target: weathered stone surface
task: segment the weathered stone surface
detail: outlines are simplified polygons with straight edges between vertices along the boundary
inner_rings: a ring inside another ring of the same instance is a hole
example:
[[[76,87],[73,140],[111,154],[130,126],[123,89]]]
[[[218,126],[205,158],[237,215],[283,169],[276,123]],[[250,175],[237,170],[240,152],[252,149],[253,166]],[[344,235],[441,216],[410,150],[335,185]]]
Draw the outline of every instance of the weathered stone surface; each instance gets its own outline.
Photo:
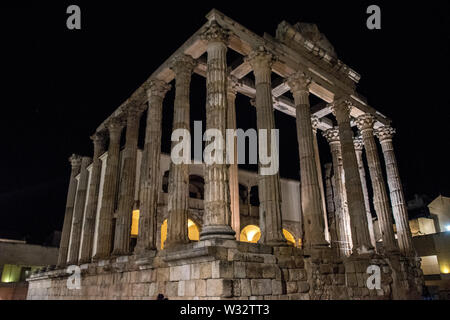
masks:
[[[207,296],[212,297],[228,297],[232,296],[232,281],[230,280],[218,279],[210,279],[206,280],[206,290]]]
[[[251,291],[252,295],[268,295],[272,293],[272,281],[269,279],[251,279]]]

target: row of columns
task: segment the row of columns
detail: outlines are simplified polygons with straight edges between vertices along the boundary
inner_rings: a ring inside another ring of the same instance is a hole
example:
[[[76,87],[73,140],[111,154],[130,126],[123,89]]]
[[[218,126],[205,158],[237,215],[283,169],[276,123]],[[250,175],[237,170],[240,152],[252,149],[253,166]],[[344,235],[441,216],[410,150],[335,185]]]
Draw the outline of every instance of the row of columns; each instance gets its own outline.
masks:
[[[104,152],[105,132],[96,133],[92,138],[94,145],[94,156],[88,193],[86,166],[91,162],[91,158],[71,156],[72,169],[58,264],[85,262],[107,258],[112,255],[129,255],[131,216],[134,205],[138,137],[140,116],[145,107],[136,102],[131,102],[124,115],[111,118],[106,124],[109,141],[101,207],[97,208],[101,167],[100,155]],[[363,186],[361,154],[355,150],[348,102],[339,99],[332,106],[338,125],[337,129],[328,130],[325,134],[330,143],[335,171],[335,186],[340,196],[335,198],[334,208],[335,216],[329,226],[331,238],[345,244],[344,254],[348,254],[352,246],[354,252],[362,253],[373,250],[375,246],[371,216],[368,206],[367,188]],[[299,148],[302,207],[306,246],[323,248],[329,245],[325,237],[326,222],[325,196],[323,191],[316,137],[311,118],[309,99],[309,77],[298,71],[287,80],[295,101],[297,133]],[[160,179],[161,127],[163,98],[171,86],[161,80],[153,79],[145,88],[148,104],[145,139],[139,182],[139,230],[135,253],[140,254],[156,249],[157,203]],[[227,128],[236,128],[235,102],[236,91],[228,73],[226,57],[229,33],[213,21],[201,37],[207,43],[207,74],[206,129],[218,129],[225,138]],[[200,240],[216,238],[233,239],[240,234],[237,171],[237,164],[229,166],[223,162],[204,165],[205,191],[203,225]],[[169,177],[167,248],[189,242],[187,234],[187,217],[189,193],[189,175],[187,163],[171,163]],[[282,232],[281,197],[279,173],[271,175],[259,175],[258,182],[260,213],[261,242],[272,245],[287,245]],[[246,58],[255,75],[257,124],[257,129],[265,129],[270,133],[275,127],[271,80],[273,57],[263,46],[252,51]],[[376,195],[375,208],[382,223],[384,246],[395,251],[395,244],[390,217],[390,209],[373,138],[373,118],[367,115],[358,119],[369,163],[370,173]],[[398,221],[402,250],[408,251],[411,245],[405,204],[392,147],[392,134],[386,130],[379,133],[388,169],[388,179],[396,222]],[[196,65],[195,60],[186,54],[175,57],[170,67],[175,75],[175,94],[173,128],[189,130],[189,99],[191,75]],[[123,169],[119,170],[121,132],[126,125],[125,148],[123,152]],[[92,258],[93,238],[97,210],[99,214],[96,253]],[[278,153],[277,149],[271,151],[271,134],[267,134],[267,148],[270,153]],[[222,153],[222,159],[226,159],[225,146],[216,152]],[[179,154],[181,158],[190,159],[190,155]],[[259,173],[265,166],[259,162]],[[86,208],[83,220],[83,208],[86,201]],[[79,179],[74,178],[81,172]],[[81,254],[77,256],[81,245]]]
[[[348,225],[345,217],[348,211],[349,217],[350,233],[353,249],[360,253],[373,250],[376,246],[372,217],[362,156],[362,150],[365,148],[374,197],[373,202],[376,214],[378,218],[384,249],[387,253],[400,252],[406,255],[414,254],[409,226],[406,206],[392,144],[393,129],[387,125],[374,130],[375,118],[370,114],[363,114],[356,119],[356,124],[362,136],[353,137],[352,145],[349,138],[353,136],[349,121],[349,115],[348,102],[342,101],[337,109],[335,103],[333,111],[338,121],[338,127],[325,131],[324,135],[328,140],[333,158],[335,196],[333,209],[337,217],[343,217],[331,220],[336,224],[337,234],[340,251],[343,255],[348,255],[351,249],[348,245]],[[374,137],[375,135],[379,137],[382,147],[386,165],[389,190],[391,194],[390,202],[387,193],[386,186]],[[394,219],[397,226],[398,243],[395,239],[391,208],[395,208]],[[346,135],[346,139],[341,138],[342,134]],[[347,152],[343,153],[345,144]],[[363,208],[353,212],[357,208]],[[342,162],[339,160],[342,155]]]

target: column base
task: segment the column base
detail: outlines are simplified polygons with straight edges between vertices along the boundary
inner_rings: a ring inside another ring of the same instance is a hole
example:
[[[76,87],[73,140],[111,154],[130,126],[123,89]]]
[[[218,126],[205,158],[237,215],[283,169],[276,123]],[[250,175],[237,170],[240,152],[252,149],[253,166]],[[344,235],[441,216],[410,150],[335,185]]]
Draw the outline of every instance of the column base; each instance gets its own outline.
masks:
[[[224,239],[235,240],[236,238],[236,234],[235,232],[230,226],[226,225],[212,225],[208,226],[204,226],[200,234],[200,240],[217,239]]]
[[[138,256],[142,255],[146,255],[149,252],[155,251],[156,249],[156,247],[148,247],[136,245],[136,246],[133,251],[133,254]]]
[[[170,249],[181,245],[185,245],[189,243],[191,241],[187,240],[175,240],[169,241],[171,240],[166,240],[164,243],[164,249]]]
[[[131,253],[131,252],[124,250],[114,250],[111,254],[112,257],[125,256],[130,255]]]

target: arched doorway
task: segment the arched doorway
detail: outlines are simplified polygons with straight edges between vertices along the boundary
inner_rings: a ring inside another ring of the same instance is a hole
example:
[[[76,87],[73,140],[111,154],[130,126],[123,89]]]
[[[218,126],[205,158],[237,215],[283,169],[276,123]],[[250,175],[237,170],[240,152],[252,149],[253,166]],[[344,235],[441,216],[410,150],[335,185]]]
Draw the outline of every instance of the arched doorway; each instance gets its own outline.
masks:
[[[259,240],[261,236],[261,231],[259,227],[255,225],[248,225],[242,229],[240,236],[240,241],[244,242],[257,243]],[[283,229],[283,234],[289,244],[293,246],[297,246],[297,242],[295,238],[292,233],[285,229]],[[299,238],[299,243],[301,243],[301,241]]]
[[[259,227],[255,225],[248,225],[242,229],[240,236],[240,241],[244,242],[257,243],[259,240],[261,236],[261,232]]]
[[[198,226],[190,219],[188,219],[188,236],[189,240],[196,241],[200,240],[199,239],[199,234],[200,234]],[[161,226],[161,249],[164,249],[164,244],[167,238],[167,220],[166,218]]]
[[[296,240],[294,236],[293,237],[292,233],[285,229],[283,229],[283,234],[285,238],[288,242],[290,244],[294,246],[296,246]]]

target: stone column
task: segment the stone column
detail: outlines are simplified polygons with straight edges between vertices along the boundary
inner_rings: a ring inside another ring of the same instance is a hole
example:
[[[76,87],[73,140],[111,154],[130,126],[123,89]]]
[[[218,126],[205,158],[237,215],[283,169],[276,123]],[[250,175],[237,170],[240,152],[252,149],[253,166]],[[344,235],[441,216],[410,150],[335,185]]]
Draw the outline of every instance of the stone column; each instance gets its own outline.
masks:
[[[324,226],[325,240],[330,242],[329,224],[328,226],[327,211],[325,193],[323,181],[322,169],[318,144],[317,136],[317,132],[319,124],[319,120],[317,116],[311,116],[311,122],[313,130],[313,139],[315,158],[316,165],[317,169],[317,173],[321,198],[322,207],[324,216]]]
[[[364,197],[364,202],[366,210],[367,219],[370,237],[372,245],[376,250],[376,241],[374,231],[372,215],[370,208],[369,198],[365,170],[362,155],[363,148],[364,146],[363,141],[361,136],[354,137],[354,146],[357,159],[358,166],[360,174],[361,183]]]
[[[328,222],[330,237],[330,244],[331,248],[339,249],[339,240],[337,228],[336,213],[334,202],[332,177],[331,173],[332,169],[332,163],[326,163],[324,167],[325,167],[325,177],[326,197],[326,201],[328,216]]]
[[[412,237],[410,229],[407,208],[395,155],[392,140],[395,130],[389,126],[383,126],[376,131],[376,134],[380,141],[385,161],[387,175],[387,179],[390,192],[390,197],[397,231],[398,243],[401,252],[406,255],[414,255],[415,253],[412,244]]]
[[[301,187],[302,211],[304,219],[305,237],[305,246],[310,247],[318,247],[328,245],[324,236],[324,215],[320,191],[314,143],[313,130],[311,122],[311,117],[309,99],[309,86],[310,80],[302,72],[297,72],[288,79],[288,84],[293,95],[296,108],[296,114],[297,136],[299,149],[300,169]]]
[[[187,217],[189,194],[189,169],[188,164],[184,162],[177,164],[171,160],[170,167],[168,193],[168,223],[167,238],[164,247],[169,248],[178,244],[188,243],[188,235]],[[171,66],[171,68],[175,74],[175,95],[173,125],[173,131],[179,129],[183,129],[190,133],[190,123],[189,119],[190,105],[189,98],[191,75],[196,63],[191,56],[181,55],[175,58]],[[172,142],[172,150],[176,144],[176,142]],[[187,155],[184,154],[178,154],[183,158]]]
[[[142,112],[142,101],[132,101],[128,107],[126,118],[126,138],[125,147],[123,151],[123,167],[120,182],[117,216],[115,227],[114,243],[113,256],[125,255],[130,253],[130,239],[132,212],[133,211],[136,179],[137,149],[139,130],[140,116]]]
[[[92,159],[88,157],[82,157],[81,164],[80,173],[80,177],[76,195],[76,199],[73,213],[73,217],[71,237],[68,263],[69,265],[78,263],[80,250],[81,237],[84,211],[87,192],[87,187],[88,183],[89,173],[86,167],[91,163]]]
[[[329,143],[332,156],[334,175],[334,202],[335,212],[336,230],[337,232],[339,252],[341,256],[347,256],[351,254],[352,242],[352,232],[350,226],[350,220],[348,211],[344,172],[342,164],[342,155],[339,134],[339,130],[335,127],[324,132],[323,135]]]
[[[375,143],[373,126],[375,122],[374,116],[370,114],[363,114],[357,118],[356,123],[361,133],[365,148],[373,190],[373,201],[375,209],[380,225],[380,229],[383,241],[383,247],[388,252],[392,252],[398,250],[393,228],[392,213],[381,168],[377,148]]]
[[[259,209],[260,216],[261,242],[270,245],[285,245],[287,243],[282,233],[282,223],[280,181],[279,172],[272,175],[261,175],[261,171],[265,167],[260,161],[258,165],[259,169],[258,186],[260,204]],[[255,77],[256,97],[255,101],[257,114],[257,124],[258,130],[262,129],[267,130],[267,149],[272,154],[278,157],[278,149],[271,150],[271,130],[275,129],[274,115],[271,82],[271,68],[274,58],[264,47],[261,47],[251,52],[246,59],[251,65]],[[262,141],[259,141],[260,148]]]
[[[350,110],[351,106],[347,100],[340,100],[333,103],[333,113],[335,114],[339,129],[339,133],[342,153],[342,157],[345,180],[345,187],[347,195],[347,199],[353,245],[353,253],[361,254],[368,251],[372,252],[373,248],[371,243],[364,203],[364,196],[362,190],[361,182],[353,142],[353,133],[350,124]]]
[[[115,207],[119,176],[120,144],[121,133],[125,124],[121,117],[115,117],[110,119],[106,125],[109,132],[109,143],[103,187],[102,204],[99,214],[99,219],[97,243],[97,249],[94,258],[94,260],[104,259],[110,256],[112,247],[113,235],[113,219]]]
[[[137,243],[135,249],[135,253],[142,254],[149,250],[156,250],[157,226],[157,205],[159,188],[161,181],[160,166],[161,148],[162,114],[163,100],[168,90],[172,87],[162,80],[154,79],[149,82],[146,90],[148,101],[148,108],[146,124],[145,143],[142,157],[140,189],[140,201],[139,224]]]
[[[89,192],[87,198],[87,203],[83,228],[83,237],[82,241],[80,263],[87,263],[91,261],[92,255],[93,243],[95,227],[95,223],[97,208],[100,183],[102,162],[99,158],[105,151],[105,137],[104,132],[97,132],[91,136],[94,146],[94,150],[91,176],[89,186]]]
[[[214,129],[221,133],[222,137],[226,138],[227,117],[228,109],[227,64],[226,55],[227,51],[228,31],[223,29],[213,20],[201,38],[207,42],[207,72],[206,79],[207,91],[206,114],[206,130]],[[214,160],[210,163],[206,162],[204,168],[205,190],[203,225],[200,237],[202,240],[214,238],[235,239],[235,233],[231,227],[230,193],[229,180],[229,169],[225,162],[226,158],[226,146],[224,141],[222,141],[222,149],[216,148]]]
[[[239,196],[238,162],[237,143],[237,138],[235,135],[233,143],[234,150],[233,155],[233,159],[230,159],[229,170],[229,178],[230,198],[231,220],[231,227],[235,232],[236,240],[240,241],[240,219]],[[228,102],[227,125],[227,129],[231,129],[236,130],[236,112],[235,108],[236,90],[236,80],[229,77],[228,80],[227,100]]]
[[[65,214],[58,255],[58,261],[57,263],[58,267],[64,267],[66,264],[68,256],[68,250],[71,231],[73,214],[74,205],[76,192],[78,183],[75,178],[79,173],[81,165],[81,157],[74,154],[68,159],[71,164],[71,171],[69,183],[68,193],[66,203]]]

